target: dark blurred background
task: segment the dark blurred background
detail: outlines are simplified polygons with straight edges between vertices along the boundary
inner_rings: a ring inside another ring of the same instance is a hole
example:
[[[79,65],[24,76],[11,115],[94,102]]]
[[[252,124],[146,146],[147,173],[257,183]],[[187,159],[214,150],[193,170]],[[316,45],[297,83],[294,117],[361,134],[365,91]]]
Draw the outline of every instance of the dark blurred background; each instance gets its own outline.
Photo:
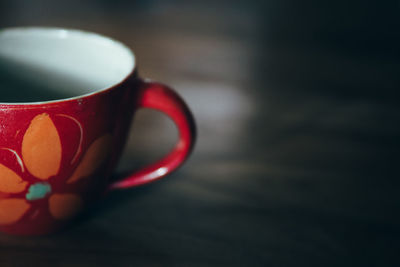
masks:
[[[55,26],[93,31],[121,40],[135,51],[141,76],[161,81],[174,87],[187,101],[197,119],[199,136],[195,152],[185,166],[168,178],[153,185],[111,195],[92,212],[66,231],[53,236],[36,239],[20,239],[0,235],[0,266],[62,266],[371,266],[399,266],[400,208],[398,157],[399,139],[400,1],[299,1],[289,0],[241,1],[208,0],[198,1],[169,0],[127,1],[64,0],[12,1],[0,0],[0,27],[29,26]],[[132,169],[136,169],[166,153],[176,140],[176,130],[169,120],[157,112],[144,110],[137,113],[129,142],[115,177]]]

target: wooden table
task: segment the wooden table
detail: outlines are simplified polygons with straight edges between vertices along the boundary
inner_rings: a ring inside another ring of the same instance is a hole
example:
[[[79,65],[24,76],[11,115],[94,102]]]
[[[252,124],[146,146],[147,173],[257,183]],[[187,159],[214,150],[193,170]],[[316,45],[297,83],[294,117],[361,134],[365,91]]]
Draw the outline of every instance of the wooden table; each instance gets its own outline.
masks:
[[[336,2],[328,5],[313,1],[269,1],[264,4],[249,4],[245,1],[196,1],[180,3],[176,1],[66,1],[41,1],[41,5],[19,1],[0,2],[0,26],[47,25],[85,29],[111,36],[128,44],[137,54],[141,75],[170,84],[187,100],[197,119],[199,135],[195,151],[189,161],[173,175],[154,184],[122,192],[113,193],[71,227],[55,235],[36,238],[22,238],[0,235],[0,266],[328,266],[400,266],[398,254],[400,232],[398,147],[399,143],[399,75],[398,4],[388,3],[379,5]],[[157,112],[144,110],[137,114],[128,145],[115,176],[119,177],[131,169],[136,169],[164,155],[176,141],[176,130],[169,120]]]

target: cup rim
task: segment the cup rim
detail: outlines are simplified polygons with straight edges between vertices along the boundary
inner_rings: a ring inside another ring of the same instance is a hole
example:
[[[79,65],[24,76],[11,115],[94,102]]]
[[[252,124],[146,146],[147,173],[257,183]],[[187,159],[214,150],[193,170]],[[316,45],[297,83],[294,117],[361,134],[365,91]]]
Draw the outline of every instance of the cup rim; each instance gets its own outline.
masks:
[[[104,87],[85,94],[81,94],[71,97],[62,98],[53,100],[40,101],[26,102],[0,102],[0,107],[21,106],[30,106],[48,104],[57,104],[63,102],[69,101],[73,101],[90,97],[110,91],[115,88],[120,86],[132,77],[133,77],[136,71],[136,57],[133,51],[128,46],[121,42],[111,37],[106,36],[101,34],[89,31],[72,28],[55,27],[39,26],[27,26],[23,27],[9,27],[0,29],[0,35],[4,34],[8,32],[31,32],[35,31],[44,32],[54,32],[54,34],[58,34],[63,35],[69,34],[85,36],[90,38],[97,39],[104,42],[108,42],[118,46],[123,49],[127,51],[129,56],[131,57],[132,63],[131,69],[129,71],[122,79],[110,86]]]

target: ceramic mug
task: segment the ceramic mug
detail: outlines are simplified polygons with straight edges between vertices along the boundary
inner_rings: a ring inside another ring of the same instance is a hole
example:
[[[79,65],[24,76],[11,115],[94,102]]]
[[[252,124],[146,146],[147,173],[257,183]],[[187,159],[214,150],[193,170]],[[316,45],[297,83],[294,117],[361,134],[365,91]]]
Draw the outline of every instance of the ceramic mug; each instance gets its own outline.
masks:
[[[152,182],[169,174],[183,163],[193,148],[195,137],[195,126],[193,117],[186,104],[173,90],[162,84],[140,79],[137,74],[134,55],[129,48],[119,42],[97,34],[74,30],[54,28],[27,27],[0,30],[0,231],[20,235],[36,235],[54,232],[64,226],[83,210],[109,190],[128,188]],[[158,110],[168,115],[175,123],[179,131],[179,141],[171,152],[159,161],[119,181],[111,182],[109,178],[117,163],[126,140],[134,112],[140,108],[149,108]]]

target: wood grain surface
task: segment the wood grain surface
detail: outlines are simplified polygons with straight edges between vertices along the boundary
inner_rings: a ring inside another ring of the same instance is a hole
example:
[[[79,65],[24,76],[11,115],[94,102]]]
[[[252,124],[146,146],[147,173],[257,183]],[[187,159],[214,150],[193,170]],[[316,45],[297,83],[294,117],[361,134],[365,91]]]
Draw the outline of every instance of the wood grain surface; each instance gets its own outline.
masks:
[[[123,41],[135,51],[141,75],[170,84],[186,99],[197,120],[199,135],[195,151],[187,163],[174,174],[154,184],[130,190],[112,193],[69,228],[55,235],[36,238],[22,238],[0,235],[0,266],[334,266],[400,266],[399,251],[400,229],[399,158],[398,154],[400,130],[399,89],[399,1],[388,1],[379,4],[351,1],[262,1],[67,1],[8,1],[0,0],[0,26],[42,25],[84,29],[101,33]],[[128,144],[115,175],[115,179],[162,156],[172,147],[176,139],[176,131],[172,123],[160,113],[144,110],[137,113]]]

